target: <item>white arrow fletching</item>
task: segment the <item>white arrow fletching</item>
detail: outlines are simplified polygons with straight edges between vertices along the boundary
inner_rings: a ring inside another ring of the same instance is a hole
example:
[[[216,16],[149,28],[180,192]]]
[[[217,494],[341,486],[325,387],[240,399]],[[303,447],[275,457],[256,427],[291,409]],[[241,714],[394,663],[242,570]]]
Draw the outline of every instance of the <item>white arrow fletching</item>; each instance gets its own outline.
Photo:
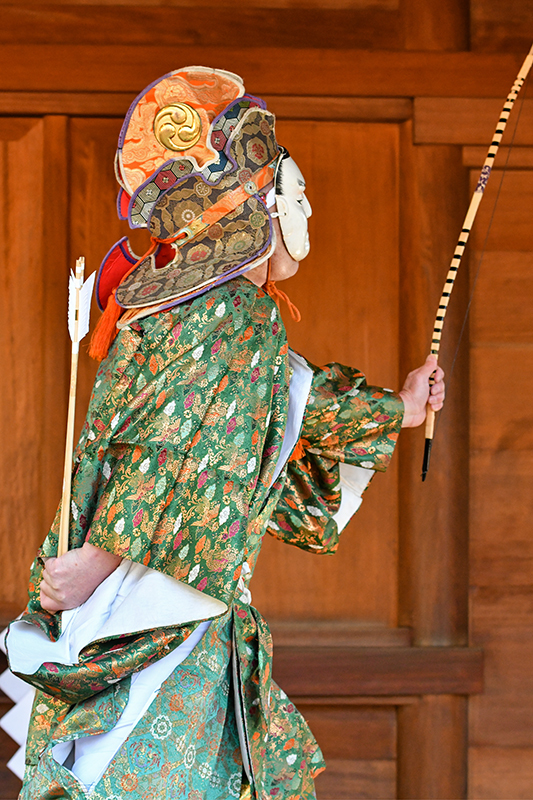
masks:
[[[81,341],[87,334],[89,330],[91,302],[96,275],[94,271],[85,282],[80,292],[79,326],[78,329],[78,341]]]
[[[81,287],[79,292],[78,327],[78,331],[77,342],[81,341],[89,331],[91,301],[95,280],[96,274],[94,271]],[[68,326],[68,328],[71,340],[74,341],[75,333],[76,301],[76,295],[77,281],[72,271],[69,278]]]

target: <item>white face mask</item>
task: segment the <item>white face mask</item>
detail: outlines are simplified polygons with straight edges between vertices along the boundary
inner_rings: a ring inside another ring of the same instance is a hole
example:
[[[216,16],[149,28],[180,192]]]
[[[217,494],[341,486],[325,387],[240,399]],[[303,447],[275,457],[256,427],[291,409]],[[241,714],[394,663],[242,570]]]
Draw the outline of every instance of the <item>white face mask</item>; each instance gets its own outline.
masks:
[[[311,206],[305,194],[305,181],[301,172],[294,160],[286,152],[281,157],[276,171],[275,182],[275,196],[278,215],[283,238],[287,251],[294,260],[299,261],[306,257],[310,249],[307,220],[312,214]]]

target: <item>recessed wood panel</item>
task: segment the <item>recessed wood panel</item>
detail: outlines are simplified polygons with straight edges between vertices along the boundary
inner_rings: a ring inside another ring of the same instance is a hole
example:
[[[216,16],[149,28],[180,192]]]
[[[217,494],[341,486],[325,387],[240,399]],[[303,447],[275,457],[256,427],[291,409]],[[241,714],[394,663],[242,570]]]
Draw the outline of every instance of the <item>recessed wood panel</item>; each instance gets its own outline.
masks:
[[[471,340],[477,344],[529,344],[533,343],[533,316],[531,303],[533,302],[533,253],[522,250],[495,251],[491,249],[482,254],[478,251],[473,254],[471,260],[474,273],[479,272],[474,290],[470,321]]]
[[[288,148],[305,175],[313,214],[310,220],[311,253],[301,264],[298,274],[282,285],[302,312],[302,323],[295,324],[283,310],[291,346],[317,364],[337,361],[363,369],[372,384],[398,389],[398,126],[342,123],[294,123],[282,121],[277,124],[277,139]],[[394,463],[386,475],[376,475],[359,512],[344,532],[338,556],[320,558],[267,538],[252,583],[253,600],[268,618],[357,619],[395,627],[397,610],[397,522],[396,467]],[[323,141],[331,142],[342,169],[334,169],[330,158],[324,155]]]
[[[301,701],[298,708],[309,724],[327,761],[330,757],[334,759],[361,760],[392,759],[396,757],[396,711],[394,706],[386,707],[323,706]]]
[[[440,143],[480,145],[485,144],[488,149],[506,97],[511,85],[499,98],[495,91],[492,98],[436,97],[416,97],[414,105],[414,135],[416,143],[436,144]],[[510,117],[502,140],[504,144],[529,145],[533,143],[532,123],[533,119],[533,100],[524,100],[520,95]],[[490,85],[490,77],[486,76],[483,82]],[[480,90],[480,95],[486,94]]]
[[[505,172],[499,169],[494,171],[487,185],[472,233],[471,249],[478,251],[533,251],[533,226],[530,222],[533,218],[533,170],[510,170]],[[476,170],[471,172],[471,191],[475,188],[479,175]],[[475,266],[471,272],[475,275]]]
[[[470,552],[471,584],[478,586],[527,586],[533,584],[533,538],[531,534],[531,521],[533,517],[533,495],[531,488],[533,481],[533,453],[527,450],[518,452],[511,450],[499,452],[485,450],[473,454],[472,461]]]
[[[527,0],[470,0],[470,24],[471,48],[478,51],[489,52],[502,52],[527,53],[530,47],[533,36],[533,8]]]
[[[70,242],[69,255],[70,263],[74,264],[77,257],[83,255],[86,259],[86,276],[98,269],[103,258],[112,245],[125,235],[129,236],[136,252],[141,256],[149,246],[148,232],[144,230],[131,231],[127,223],[118,219],[116,209],[116,200],[118,185],[115,178],[113,165],[121,123],[120,119],[75,119],[71,120],[70,135]],[[80,347],[76,425],[76,437],[81,429],[86,412],[98,364],[88,356],[87,349],[90,338],[90,333]],[[94,297],[91,318],[91,333],[100,315]]]
[[[291,344],[319,365],[335,360],[354,365],[366,372],[369,382],[397,389],[398,365],[399,209],[399,135],[397,125],[303,122],[280,121],[275,128],[278,141],[287,147],[303,171],[307,184],[306,192],[313,208],[313,214],[309,221],[311,252],[301,264],[297,275],[284,283],[284,288],[302,312],[302,323],[295,323],[285,314]],[[335,150],[335,164],[325,150],[325,143]]]
[[[394,760],[353,760],[329,759],[326,770],[316,780],[317,800],[382,800],[391,800],[396,797],[396,765]]]
[[[476,450],[521,451],[533,449],[533,410],[530,400],[533,389],[533,348],[526,345],[490,346],[473,347],[471,355],[471,383],[472,403],[471,430],[472,448]],[[506,399],[512,396],[511,410]]]
[[[469,797],[475,800],[530,800],[533,795],[533,748],[524,747],[520,748],[502,747],[471,747],[470,751],[469,766]]]
[[[67,198],[65,149],[66,129],[64,119],[24,121],[20,126],[21,138],[0,144],[2,212],[0,259],[2,280],[0,299],[3,324],[0,340],[0,357],[5,377],[0,395],[0,438],[2,445],[0,468],[0,559],[5,568],[0,590],[0,608],[3,617],[20,613],[27,601],[27,583],[30,566],[38,546],[46,535],[60,491],[66,421],[66,369],[67,275],[64,255],[66,234],[65,214]]]

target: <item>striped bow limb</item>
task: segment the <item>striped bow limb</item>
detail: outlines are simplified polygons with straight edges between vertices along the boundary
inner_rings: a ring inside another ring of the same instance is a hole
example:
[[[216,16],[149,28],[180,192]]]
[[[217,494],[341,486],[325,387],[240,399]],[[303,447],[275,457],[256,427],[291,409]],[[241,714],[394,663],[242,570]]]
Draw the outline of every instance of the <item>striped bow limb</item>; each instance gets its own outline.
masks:
[[[470,202],[446,278],[435,321],[430,352],[438,358],[445,318],[458,271],[474,221],[493,167],[494,161],[500,145],[508,120],[516,99],[528,75],[533,64],[533,45],[522,65],[505,102],[475,189]],[[428,404],[426,415],[425,436],[425,445],[422,472],[422,481],[424,481],[428,471],[435,426],[435,413]],[[435,381],[431,378],[430,385]]]

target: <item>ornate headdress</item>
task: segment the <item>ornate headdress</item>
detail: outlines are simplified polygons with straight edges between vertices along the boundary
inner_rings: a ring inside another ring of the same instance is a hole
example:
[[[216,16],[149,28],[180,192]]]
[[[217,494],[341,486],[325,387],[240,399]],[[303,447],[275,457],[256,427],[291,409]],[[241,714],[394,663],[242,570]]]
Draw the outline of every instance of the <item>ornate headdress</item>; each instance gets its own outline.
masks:
[[[141,309],[160,310],[185,301],[266,261],[275,247],[271,216],[265,200],[265,189],[279,171],[282,152],[276,141],[273,115],[262,100],[246,93],[241,78],[226,71],[194,66],[172,72],[148,86],[133,102],[127,114],[119,137],[115,169],[120,188],[117,205],[119,217],[128,220],[131,228],[146,227],[151,233],[151,247],[141,258],[134,254],[126,237],[117,242],[106,255],[99,270],[96,292],[98,305],[104,312],[92,343],[91,354],[101,358],[106,354],[121,313],[127,319]]]

